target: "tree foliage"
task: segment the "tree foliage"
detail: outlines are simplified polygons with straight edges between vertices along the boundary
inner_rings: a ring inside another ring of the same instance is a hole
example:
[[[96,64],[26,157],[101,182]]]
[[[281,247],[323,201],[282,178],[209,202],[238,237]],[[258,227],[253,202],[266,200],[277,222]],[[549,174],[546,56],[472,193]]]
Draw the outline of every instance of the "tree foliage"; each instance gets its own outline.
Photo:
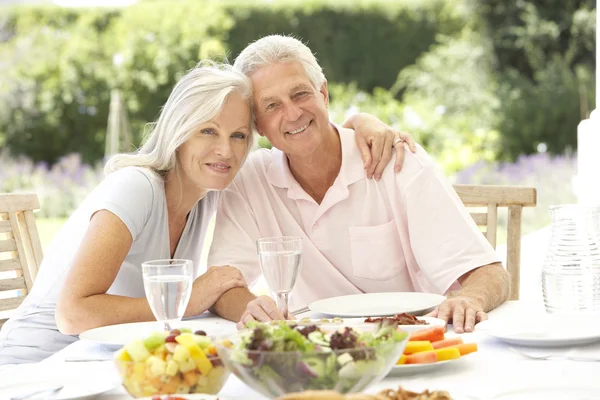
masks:
[[[79,152],[86,163],[102,159],[111,89],[120,88],[124,94],[136,145],[141,142],[145,124],[155,119],[177,79],[202,58],[233,59],[247,43],[270,33],[292,34],[304,40],[316,53],[332,87],[332,114],[339,115],[360,107],[412,133],[452,171],[478,159],[513,159],[522,153],[533,153],[541,142],[554,154],[575,147],[577,123],[593,109],[595,17],[594,0],[403,0],[391,2],[380,0],[241,1],[145,0],[123,9],[62,8],[53,6],[6,7],[0,15],[0,145],[16,153],[53,163],[66,153]]]

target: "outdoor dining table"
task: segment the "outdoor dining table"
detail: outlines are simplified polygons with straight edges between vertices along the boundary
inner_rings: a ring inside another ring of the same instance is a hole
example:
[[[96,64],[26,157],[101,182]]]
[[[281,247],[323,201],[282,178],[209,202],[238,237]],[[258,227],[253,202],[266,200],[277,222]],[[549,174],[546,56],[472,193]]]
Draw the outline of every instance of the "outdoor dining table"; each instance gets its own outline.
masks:
[[[550,360],[535,360],[527,358],[510,350],[508,345],[480,332],[462,334],[464,342],[473,342],[478,344],[478,351],[459,360],[436,368],[411,375],[397,375],[392,373],[380,382],[368,388],[366,393],[376,393],[381,390],[389,388],[396,389],[400,386],[406,389],[417,390],[434,389],[447,391],[454,395],[466,395],[476,399],[489,399],[498,394],[513,389],[543,387],[564,386],[597,388],[598,398],[600,398],[600,361],[576,361],[558,358]],[[131,398],[120,384],[120,379],[112,361],[68,362],[64,360],[75,357],[86,358],[110,358],[111,351],[96,343],[80,340],[39,363],[9,366],[0,369],[0,385],[25,382],[42,377],[46,379],[60,379],[66,376],[76,379],[114,383],[114,388],[98,396],[97,399],[127,399]],[[489,318],[508,320],[516,316],[544,312],[542,306],[519,301],[510,301],[489,313]],[[232,374],[218,396],[225,399],[265,399],[265,397],[249,388]],[[577,353],[600,359],[600,343],[578,347]],[[299,317],[308,316],[321,319],[321,315],[309,312]],[[206,313],[198,318],[219,318]],[[226,328],[235,331],[235,323],[230,324]],[[453,333],[452,325],[448,325],[448,334]]]

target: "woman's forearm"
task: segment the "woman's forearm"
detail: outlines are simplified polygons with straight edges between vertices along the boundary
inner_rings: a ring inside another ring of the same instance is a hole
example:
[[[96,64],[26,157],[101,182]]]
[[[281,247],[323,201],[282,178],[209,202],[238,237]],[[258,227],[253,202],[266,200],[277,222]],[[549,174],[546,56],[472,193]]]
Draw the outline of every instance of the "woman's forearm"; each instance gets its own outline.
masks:
[[[124,323],[155,321],[156,319],[152,311],[146,298],[135,298],[106,294],[99,294],[90,296],[70,302],[72,304],[64,305],[58,304],[56,315],[56,319],[59,330],[64,334],[71,335],[76,335],[93,328]],[[198,313],[188,305],[184,316],[191,316]]]
[[[56,314],[57,325],[62,334],[73,335],[77,335],[89,329],[98,327],[123,323],[148,321],[155,320],[146,298],[134,298],[105,294],[99,294],[65,302],[69,304],[58,303]]]

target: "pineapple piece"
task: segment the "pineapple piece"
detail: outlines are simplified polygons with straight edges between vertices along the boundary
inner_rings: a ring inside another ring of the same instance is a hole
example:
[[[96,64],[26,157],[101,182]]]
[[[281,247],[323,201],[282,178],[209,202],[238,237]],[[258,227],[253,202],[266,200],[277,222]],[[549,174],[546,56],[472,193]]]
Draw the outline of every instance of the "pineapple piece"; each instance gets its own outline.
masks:
[[[137,382],[141,382],[145,379],[146,373],[146,367],[144,363],[135,363],[134,366],[134,373],[135,379]]]
[[[192,355],[192,359],[193,359],[198,369],[202,374],[203,375],[208,375],[213,368],[211,361],[207,358],[206,354],[200,349],[198,349],[198,351],[193,353]]]
[[[131,357],[133,361],[138,362],[142,362],[146,360],[150,355],[149,351],[146,348],[142,340],[133,340],[125,345],[125,349]]]
[[[175,393],[180,394],[187,394],[189,393],[191,388],[186,384],[184,383],[182,383],[177,386],[176,391]]]
[[[168,376],[174,376],[178,373],[179,369],[178,363],[173,360],[171,360],[167,362],[167,366],[165,372]]]
[[[198,347],[195,340],[194,339],[194,335],[190,333],[183,333],[174,339],[178,342],[177,343],[188,348],[188,350]]]
[[[167,363],[160,358],[155,356],[150,356],[146,361],[146,363],[149,367],[149,371],[151,376],[158,376],[163,375],[165,371],[167,366]]]
[[[190,351],[185,346],[181,345],[180,345],[178,346],[177,346],[174,353],[173,354],[173,360],[177,361],[178,363],[182,363],[186,361],[191,358]]]
[[[193,359],[188,359],[188,360],[182,363],[179,363],[179,370],[183,373],[185,373],[196,369],[196,364]]]
[[[142,387],[142,392],[143,396],[149,397],[152,396],[158,392],[158,390],[156,387],[149,385]]]
[[[125,362],[131,362],[132,360],[131,356],[129,354],[125,349],[120,349],[122,350],[119,350],[116,356],[117,360]]]
[[[199,376],[197,383],[196,382],[198,388],[204,388],[208,385],[209,381],[208,377],[206,376]]]
[[[212,363],[208,359],[205,353],[196,343],[194,336],[198,336],[199,335],[185,334],[177,336],[176,340],[180,345],[176,350],[174,354],[174,359],[179,362],[178,355],[178,351],[184,352],[178,348],[182,347],[186,349],[190,358],[194,361],[197,367],[203,375],[207,375],[212,368]]]

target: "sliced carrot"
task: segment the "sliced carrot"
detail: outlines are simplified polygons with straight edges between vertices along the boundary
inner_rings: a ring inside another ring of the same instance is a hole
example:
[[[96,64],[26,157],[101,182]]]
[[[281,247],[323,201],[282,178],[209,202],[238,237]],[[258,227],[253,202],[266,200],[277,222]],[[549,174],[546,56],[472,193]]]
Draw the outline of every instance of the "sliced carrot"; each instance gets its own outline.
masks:
[[[401,365],[406,363],[406,360],[407,356],[403,354],[399,359],[396,364],[397,365]]]
[[[434,327],[422,330],[413,332],[409,337],[409,341],[427,341],[434,342],[444,340],[444,327]]]
[[[459,345],[464,343],[462,338],[460,337],[456,337],[454,338],[450,338],[431,343],[433,344],[432,345],[433,349],[439,349],[454,346]]]
[[[463,344],[451,347],[458,349],[461,355],[461,356],[469,354],[477,351],[478,349],[477,344],[475,343],[466,343],[468,344]]]
[[[459,350],[455,347],[449,347],[451,348],[446,348],[436,349],[435,351],[437,355],[438,359],[438,361],[443,361],[457,359],[461,357],[461,354]]]
[[[434,363],[438,361],[438,357],[436,351],[426,351],[424,352],[416,353],[411,355],[407,355],[406,358],[405,364],[421,364]]]
[[[403,353],[408,355],[420,352],[434,350],[434,349],[431,342],[427,341],[408,341]]]

